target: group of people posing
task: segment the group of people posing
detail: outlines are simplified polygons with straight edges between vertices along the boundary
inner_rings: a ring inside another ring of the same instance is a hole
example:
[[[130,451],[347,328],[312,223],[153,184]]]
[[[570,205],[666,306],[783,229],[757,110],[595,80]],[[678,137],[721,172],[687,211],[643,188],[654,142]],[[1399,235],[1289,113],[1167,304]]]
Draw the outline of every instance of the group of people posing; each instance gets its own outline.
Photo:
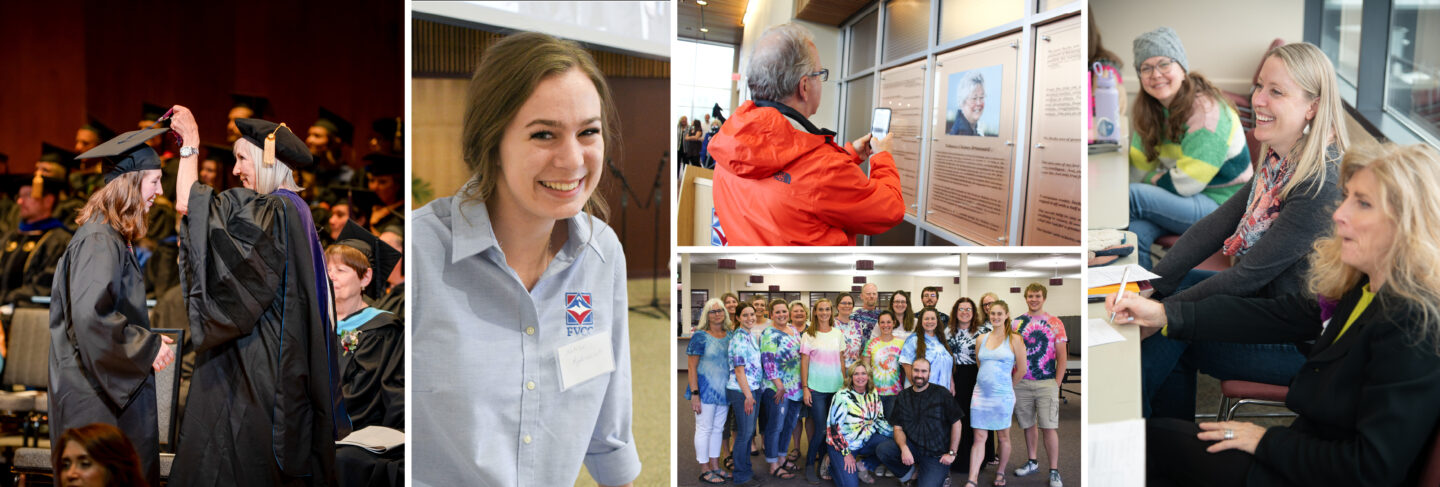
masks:
[[[1037,282],[1025,287],[1026,313],[1012,317],[1010,305],[993,293],[984,293],[979,304],[966,296],[955,301],[946,314],[937,307],[940,289],[926,286],[920,293],[922,307],[916,312],[906,291],[895,291],[885,309],[879,306],[878,288],[872,283],[862,287],[860,307],[850,293],[816,300],[813,305],[757,297],[746,303],[729,293],[705,303],[703,316],[689,343],[689,399],[696,418],[695,449],[703,483],[747,485],[759,482],[747,454],[758,427],[770,476],[781,479],[794,478],[801,434],[809,435],[804,474],[812,483],[831,478],[842,487],[872,482],[878,470],[923,487],[948,485],[951,469],[967,473],[967,485],[975,485],[984,463],[999,464],[994,481],[1003,486],[1010,453],[1009,431],[1012,414],[1025,432],[1029,460],[1013,473],[1022,476],[1038,472],[1037,453],[1042,433],[1049,460],[1050,486],[1062,485],[1058,467],[1059,390],[1066,366],[1066,334],[1062,321],[1042,310],[1049,291]],[[727,425],[733,425],[733,474],[729,459],[721,463]],[[993,430],[999,448],[986,442]],[[792,440],[798,447],[787,456]]]

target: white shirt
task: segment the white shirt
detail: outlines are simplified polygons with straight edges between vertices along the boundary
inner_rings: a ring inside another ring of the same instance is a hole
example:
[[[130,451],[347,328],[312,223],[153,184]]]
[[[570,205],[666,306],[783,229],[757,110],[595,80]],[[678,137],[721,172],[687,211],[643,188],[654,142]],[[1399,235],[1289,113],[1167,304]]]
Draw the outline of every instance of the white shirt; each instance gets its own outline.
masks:
[[[517,274],[506,265],[483,202],[463,202],[460,196],[438,199],[413,213],[413,330],[412,417],[413,479],[416,485],[551,486],[575,484],[582,460],[595,481],[605,485],[627,484],[637,477],[641,468],[632,435],[631,386],[628,346],[626,266],[623,251],[612,229],[584,213],[568,219],[569,237],[530,292],[525,289]],[[556,348],[608,332],[615,370],[562,391]]]

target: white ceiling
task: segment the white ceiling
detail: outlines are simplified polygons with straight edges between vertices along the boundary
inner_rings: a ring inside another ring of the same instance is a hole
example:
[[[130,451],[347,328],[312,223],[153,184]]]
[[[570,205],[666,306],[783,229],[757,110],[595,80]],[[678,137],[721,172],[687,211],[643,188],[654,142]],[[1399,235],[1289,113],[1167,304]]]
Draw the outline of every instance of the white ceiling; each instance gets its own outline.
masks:
[[[669,59],[670,55],[672,12],[671,2],[665,1],[628,2],[623,1],[565,2],[470,1],[466,2],[413,2],[412,11],[468,22],[519,30],[542,32],[587,44],[644,56]]]
[[[788,253],[688,253],[692,272],[711,272],[752,275],[870,275],[905,274],[918,276],[945,277],[959,276],[960,258],[966,258],[969,277],[1025,278],[1056,277],[1080,279],[1082,263],[1080,254],[1048,253],[980,253],[918,254],[870,253],[858,252],[842,254]],[[875,264],[875,271],[855,271],[856,260],[872,260]],[[995,259],[1006,262],[1006,272],[990,272],[987,265]],[[735,259],[737,269],[718,269],[718,259]]]

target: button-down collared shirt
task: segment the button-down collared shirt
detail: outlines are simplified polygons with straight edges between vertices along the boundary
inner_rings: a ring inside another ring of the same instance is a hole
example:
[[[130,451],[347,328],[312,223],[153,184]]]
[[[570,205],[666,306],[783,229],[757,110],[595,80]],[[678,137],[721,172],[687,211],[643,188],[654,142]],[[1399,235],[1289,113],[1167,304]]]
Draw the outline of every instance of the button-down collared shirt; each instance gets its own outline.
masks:
[[[438,199],[413,213],[413,309],[412,441],[416,485],[544,486],[573,485],[583,462],[593,479],[606,486],[633,482],[641,468],[632,435],[631,378],[629,365],[625,257],[613,229],[583,213],[567,220],[569,237],[530,292],[509,266],[493,232],[485,204],[455,197]],[[615,369],[562,391],[557,348],[608,332]]]

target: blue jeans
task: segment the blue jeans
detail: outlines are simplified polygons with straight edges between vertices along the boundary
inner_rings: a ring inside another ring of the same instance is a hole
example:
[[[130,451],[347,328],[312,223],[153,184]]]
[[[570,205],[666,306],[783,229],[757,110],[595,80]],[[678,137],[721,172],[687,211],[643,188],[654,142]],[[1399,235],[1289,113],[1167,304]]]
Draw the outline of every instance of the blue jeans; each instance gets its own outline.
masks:
[[[1142,183],[1130,183],[1129,190],[1130,212],[1129,218],[1130,222],[1129,230],[1136,234],[1139,265],[1148,270],[1153,267],[1150,248],[1156,239],[1167,234],[1182,234],[1192,225],[1220,206],[1211,198],[1201,193],[1186,197],[1178,195],[1155,185]]]
[[[914,457],[914,468],[917,469],[914,478],[916,487],[942,487],[945,479],[949,476],[950,470],[950,466],[940,463],[940,456],[926,456],[916,453],[912,450]]]
[[[1185,342],[1156,334],[1142,341],[1142,376],[1143,412],[1146,417],[1165,417],[1194,421],[1197,370],[1221,380],[1242,380],[1288,386],[1306,359],[1292,344],[1247,344],[1203,341]]]
[[[851,455],[864,465],[867,470],[874,471],[876,467],[882,463],[899,477],[903,477],[911,468],[902,464],[900,451],[892,436],[880,434],[873,434],[861,447],[851,450]],[[857,487],[859,482],[856,472],[846,472],[844,466],[844,455],[832,448],[829,453],[834,474],[833,478],[837,487]]]
[[[824,393],[811,390],[811,403],[809,417],[814,425],[815,430],[808,447],[806,468],[813,468],[819,465],[820,457],[830,450],[825,440],[825,431],[828,424],[828,417],[831,403],[834,393]]]
[[[727,396],[731,409],[731,415],[735,418],[736,430],[732,447],[732,453],[734,461],[734,482],[738,484],[747,481],[752,478],[754,474],[749,453],[750,449],[750,444],[754,437],[758,413],[762,406],[757,402],[751,413],[747,415],[744,410],[745,397],[741,391],[726,389]],[[758,398],[758,395],[751,395]]]
[[[785,457],[787,452],[791,437],[804,402],[781,399],[780,404],[775,404],[776,391],[767,389],[760,397],[769,420],[763,433],[764,439],[764,451],[767,462],[774,463]]]

